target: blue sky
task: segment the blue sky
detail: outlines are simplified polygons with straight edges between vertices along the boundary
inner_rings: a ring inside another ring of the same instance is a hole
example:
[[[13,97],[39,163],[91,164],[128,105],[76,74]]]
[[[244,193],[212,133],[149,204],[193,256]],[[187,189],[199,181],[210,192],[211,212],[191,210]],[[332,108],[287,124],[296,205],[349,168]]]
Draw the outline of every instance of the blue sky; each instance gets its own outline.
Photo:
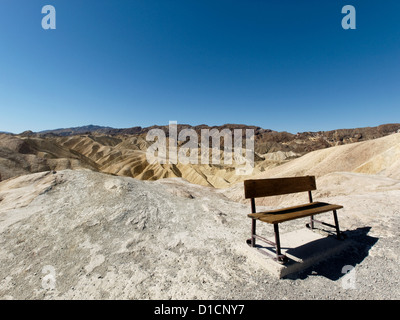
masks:
[[[297,132],[359,127],[400,122],[400,0],[352,0],[298,1],[280,0],[212,0],[119,0],[0,0],[0,131],[21,132],[28,129],[33,131],[94,124],[120,128],[168,124],[168,120],[176,120],[180,124],[197,124],[219,125],[230,123],[249,124],[280,131]],[[342,7],[349,4],[356,8],[357,30],[345,30],[341,28]],[[56,30],[45,30],[41,28],[42,7],[49,4],[56,8]]]

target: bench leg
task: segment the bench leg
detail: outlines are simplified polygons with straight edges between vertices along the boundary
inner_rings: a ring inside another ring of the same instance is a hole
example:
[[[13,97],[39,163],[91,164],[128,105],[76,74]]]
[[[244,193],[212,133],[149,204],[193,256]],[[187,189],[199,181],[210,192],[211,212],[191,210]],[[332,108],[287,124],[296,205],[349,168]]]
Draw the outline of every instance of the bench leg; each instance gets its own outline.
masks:
[[[315,216],[310,216],[310,229],[314,229],[314,218],[313,217]]]
[[[279,235],[279,231],[278,224],[274,224],[275,240],[275,244],[277,257],[278,259],[280,255],[281,256],[280,239]]]
[[[252,219],[251,232],[251,247],[255,247],[256,245],[256,241],[255,243],[256,239],[255,237],[256,233],[256,219]]]
[[[277,262],[284,263],[288,261],[288,258],[284,255],[282,255],[281,250],[280,240],[278,224],[277,222],[276,224],[274,224],[275,241],[276,255]]]
[[[336,210],[333,210],[333,214],[335,223],[335,225],[337,236],[338,239],[342,239],[340,231],[338,219]]]

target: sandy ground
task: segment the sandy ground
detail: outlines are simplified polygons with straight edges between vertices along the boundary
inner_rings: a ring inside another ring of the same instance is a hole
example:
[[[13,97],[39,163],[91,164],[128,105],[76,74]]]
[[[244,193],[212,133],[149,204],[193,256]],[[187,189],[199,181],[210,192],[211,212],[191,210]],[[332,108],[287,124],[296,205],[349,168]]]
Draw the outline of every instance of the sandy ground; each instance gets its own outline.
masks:
[[[344,205],[339,212],[340,227],[355,244],[344,252],[287,279],[277,279],[251,258],[256,252],[242,250],[250,230],[250,220],[246,216],[250,209],[249,203],[234,202],[221,191],[188,183],[177,178],[152,182],[108,175],[85,170],[66,170],[55,172],[38,173],[0,182],[0,299],[396,299],[400,299],[399,272],[400,181],[383,175],[351,172],[334,172],[317,179],[318,190],[314,199]],[[304,227],[306,219],[281,224],[282,242],[284,246],[284,233]],[[277,200],[274,206],[281,206],[297,202],[307,194]],[[266,236],[272,235],[272,228],[265,224],[257,229]],[[347,265],[354,268],[350,278],[342,272]],[[329,221],[332,215],[326,214],[320,217]]]

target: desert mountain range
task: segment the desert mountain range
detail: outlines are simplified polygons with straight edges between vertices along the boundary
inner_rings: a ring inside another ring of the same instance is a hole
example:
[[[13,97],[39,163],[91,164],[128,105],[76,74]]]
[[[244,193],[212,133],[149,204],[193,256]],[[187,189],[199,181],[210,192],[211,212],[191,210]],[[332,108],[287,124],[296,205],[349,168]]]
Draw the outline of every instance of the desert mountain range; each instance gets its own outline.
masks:
[[[399,299],[400,225],[400,138],[396,124],[366,129],[364,134],[354,130],[342,135],[333,133],[313,133],[301,134],[286,143],[264,140],[260,147],[284,145],[269,152],[259,152],[258,167],[267,161],[275,161],[254,173],[252,178],[277,177],[311,174],[316,175],[318,191],[312,192],[315,200],[344,205],[339,212],[340,227],[353,243],[347,250],[289,279],[275,279],[260,263],[256,252],[249,249],[245,242],[249,235],[249,203],[243,199],[243,184],[229,181],[225,171],[219,177],[228,181],[226,189],[210,187],[211,175],[223,169],[210,167],[202,183],[189,182],[190,175],[180,168],[181,176],[177,174],[155,181],[142,181],[131,176],[142,178],[147,165],[138,162],[136,172],[129,169],[146,142],[141,135],[84,134],[61,136],[45,134],[1,135],[1,175],[7,179],[0,182],[0,299],[296,299]],[[284,206],[308,201],[307,194],[301,193],[258,201],[259,209]],[[285,233],[304,227],[304,218],[281,224],[281,242],[285,247]],[[353,266],[355,271],[355,289],[346,289],[343,283],[343,266]],[[276,160],[265,160],[262,155],[291,151],[297,156]],[[258,226],[264,236],[272,236],[274,231],[266,226]],[[277,140],[292,135],[272,133]],[[323,221],[330,222],[331,215],[320,215]],[[177,172],[175,167],[162,172]],[[307,152],[306,147],[314,150]]]
[[[37,132],[26,131],[20,134],[0,134],[0,176],[2,180],[30,173],[54,170],[86,168],[91,170],[115,175],[132,177],[142,180],[157,180],[163,178],[179,177],[196,184],[221,188],[225,188],[248,177],[236,175],[235,166],[220,164],[216,165],[210,164],[205,165],[197,164],[149,164],[146,158],[146,151],[151,142],[146,141],[146,135],[149,130],[156,128],[168,131],[168,126],[155,126],[144,128],[138,127],[119,129],[89,125],[82,127],[52,130]],[[255,167],[252,174],[258,174],[315,150],[369,140],[389,135],[400,130],[400,124],[389,124],[373,127],[314,132],[308,132],[293,134],[286,132],[279,132],[258,127],[232,124],[222,126],[210,127],[203,125],[198,126],[178,125],[178,130],[189,128],[194,129],[199,135],[201,129],[216,129],[220,131],[224,129],[253,129],[255,134]]]

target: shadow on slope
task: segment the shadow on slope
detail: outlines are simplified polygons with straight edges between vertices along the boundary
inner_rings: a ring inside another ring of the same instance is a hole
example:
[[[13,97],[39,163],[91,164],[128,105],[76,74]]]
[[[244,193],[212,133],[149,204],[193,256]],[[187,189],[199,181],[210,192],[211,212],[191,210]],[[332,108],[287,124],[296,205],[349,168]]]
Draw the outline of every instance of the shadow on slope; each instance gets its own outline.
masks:
[[[343,241],[352,241],[352,245],[347,248],[338,254],[315,265],[297,274],[288,275],[287,278],[292,280],[299,279],[305,279],[312,276],[322,276],[334,281],[338,280],[346,274],[348,270],[345,266],[354,267],[362,262],[368,255],[371,248],[376,244],[379,239],[368,235],[368,234],[372,227],[364,227],[353,230],[348,230],[343,232],[347,238]]]

